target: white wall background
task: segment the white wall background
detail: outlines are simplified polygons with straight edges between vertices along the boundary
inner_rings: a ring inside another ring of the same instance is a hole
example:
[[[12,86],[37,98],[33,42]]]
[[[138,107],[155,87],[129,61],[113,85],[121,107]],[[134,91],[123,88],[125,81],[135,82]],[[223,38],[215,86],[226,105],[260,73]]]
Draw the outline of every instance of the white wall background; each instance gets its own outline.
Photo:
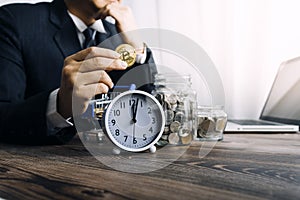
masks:
[[[238,117],[245,118],[258,117],[268,93],[277,70],[282,61],[295,57],[300,56],[300,25],[299,27],[300,14],[299,10],[300,4],[300,0],[187,0],[183,1],[175,0],[124,0],[124,3],[131,6],[141,28],[158,28],[169,29],[184,34],[192,39],[204,48],[215,64],[221,76],[224,85],[226,97],[226,103],[225,107],[230,117]],[[2,0],[0,4],[11,2],[36,2],[40,0]]]

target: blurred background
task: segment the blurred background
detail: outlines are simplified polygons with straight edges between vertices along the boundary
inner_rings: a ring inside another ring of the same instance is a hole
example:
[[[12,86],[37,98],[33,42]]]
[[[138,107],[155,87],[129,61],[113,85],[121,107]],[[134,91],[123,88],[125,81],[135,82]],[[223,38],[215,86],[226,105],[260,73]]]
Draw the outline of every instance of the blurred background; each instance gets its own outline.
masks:
[[[280,64],[284,61],[292,58],[300,56],[300,14],[299,10],[300,4],[300,0],[187,0],[183,1],[175,0],[124,0],[123,2],[131,7],[135,15],[140,28],[159,28],[168,29],[183,34],[198,43],[207,53],[214,63],[221,77],[224,86],[226,102],[225,109],[230,118],[255,118],[259,116]],[[1,0],[0,5],[15,2],[28,2],[32,3],[39,2],[42,0]]]

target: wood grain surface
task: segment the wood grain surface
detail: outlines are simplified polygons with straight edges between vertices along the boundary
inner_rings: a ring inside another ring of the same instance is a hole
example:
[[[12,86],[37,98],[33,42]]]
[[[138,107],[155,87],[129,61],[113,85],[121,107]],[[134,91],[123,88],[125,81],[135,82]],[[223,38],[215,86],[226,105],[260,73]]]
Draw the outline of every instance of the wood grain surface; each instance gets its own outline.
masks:
[[[135,174],[117,171],[104,165],[93,157],[85,148],[78,137],[69,144],[61,146],[27,146],[4,144],[0,144],[0,198],[9,199],[130,199],[241,199],[284,199],[291,200],[300,198],[300,134],[225,134],[223,142],[218,142],[207,156],[199,158],[199,150],[203,146],[203,142],[194,141],[184,154],[180,158],[164,168],[152,172]]]

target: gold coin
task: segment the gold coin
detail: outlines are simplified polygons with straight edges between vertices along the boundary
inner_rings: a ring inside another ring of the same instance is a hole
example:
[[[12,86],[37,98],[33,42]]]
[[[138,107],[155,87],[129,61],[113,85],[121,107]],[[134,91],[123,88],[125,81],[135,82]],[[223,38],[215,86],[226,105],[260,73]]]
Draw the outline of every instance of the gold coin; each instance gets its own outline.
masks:
[[[189,134],[184,137],[181,137],[181,141],[183,145],[186,145],[191,143],[193,139],[192,134]]]
[[[102,119],[104,111],[104,108],[95,108],[95,111],[94,111],[97,117]]]
[[[131,66],[135,63],[136,57],[136,53],[135,48],[128,44],[122,44],[118,46],[115,50],[117,52],[121,55],[120,58],[121,60],[126,62],[129,68]]]
[[[216,131],[224,131],[225,127],[226,127],[227,119],[228,118],[219,118],[218,120],[217,118],[216,125]]]

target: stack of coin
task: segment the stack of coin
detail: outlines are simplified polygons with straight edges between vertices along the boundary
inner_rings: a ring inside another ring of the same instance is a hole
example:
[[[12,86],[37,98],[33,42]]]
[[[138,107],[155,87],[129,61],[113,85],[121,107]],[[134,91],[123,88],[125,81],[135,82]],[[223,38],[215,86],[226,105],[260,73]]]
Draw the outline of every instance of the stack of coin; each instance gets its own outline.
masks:
[[[165,91],[165,92],[161,91],[157,93],[156,92],[155,96],[161,104],[164,110],[165,116],[165,127],[163,135],[157,143],[158,146],[164,146],[168,144],[175,145],[186,145],[190,144],[193,139],[193,117],[189,116],[191,112],[192,113],[189,99],[185,97],[186,95],[179,93],[175,93]]]
[[[208,117],[199,117],[198,121],[198,125],[197,132],[198,137],[202,137],[203,138],[215,131],[216,127],[216,124],[214,118]]]
[[[223,138],[223,132],[225,128],[227,121],[227,116],[225,112],[221,109],[218,107],[213,107],[209,108],[207,107],[203,109],[200,108],[196,118],[196,125],[197,129],[195,137],[196,140],[222,140]]]

